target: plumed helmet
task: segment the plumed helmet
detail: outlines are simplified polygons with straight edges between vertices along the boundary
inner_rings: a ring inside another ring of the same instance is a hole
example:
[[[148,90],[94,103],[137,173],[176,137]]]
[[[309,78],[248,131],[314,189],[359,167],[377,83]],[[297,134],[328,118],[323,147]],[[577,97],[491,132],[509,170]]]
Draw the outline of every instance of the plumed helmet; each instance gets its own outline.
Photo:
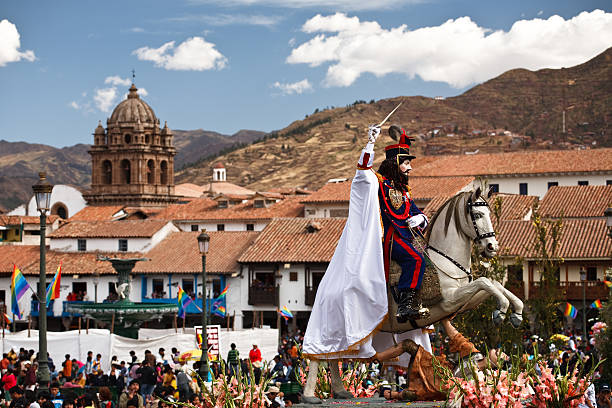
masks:
[[[388,131],[390,136],[396,143],[386,146],[385,151],[386,155],[386,159],[393,159],[395,158],[398,163],[406,159],[411,160],[415,158],[416,156],[410,154],[410,147],[411,143],[414,139],[409,137],[404,129],[397,125],[391,125]]]

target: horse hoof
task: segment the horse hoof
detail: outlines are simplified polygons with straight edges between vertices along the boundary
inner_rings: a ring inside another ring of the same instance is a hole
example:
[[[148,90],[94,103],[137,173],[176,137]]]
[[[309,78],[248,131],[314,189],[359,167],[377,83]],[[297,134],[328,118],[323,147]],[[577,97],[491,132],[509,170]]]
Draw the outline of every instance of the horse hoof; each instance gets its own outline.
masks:
[[[514,328],[518,328],[521,324],[523,320],[522,315],[515,313],[511,313],[510,317],[509,318],[510,323]]]
[[[352,399],[354,398],[353,394],[345,390],[341,390],[343,391],[333,392],[333,398],[336,399]]]
[[[416,392],[411,390],[409,390],[404,389],[401,393],[401,400],[404,401],[416,401],[417,397]]]
[[[492,315],[492,319],[495,325],[499,326],[503,321],[505,318],[505,313],[504,313],[499,310],[495,310]]]
[[[316,397],[302,396],[301,401],[302,402],[300,403],[313,405],[318,404],[322,404],[322,400]]]

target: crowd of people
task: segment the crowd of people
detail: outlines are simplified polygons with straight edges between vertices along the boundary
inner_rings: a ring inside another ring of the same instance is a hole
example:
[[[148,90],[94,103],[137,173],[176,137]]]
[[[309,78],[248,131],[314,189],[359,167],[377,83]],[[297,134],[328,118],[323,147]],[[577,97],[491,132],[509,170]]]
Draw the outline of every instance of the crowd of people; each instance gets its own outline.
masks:
[[[173,347],[169,354],[162,347],[155,353],[145,349],[144,356],[138,356],[135,351],[131,351],[129,361],[119,360],[115,355],[111,359],[109,369],[103,369],[102,355],[89,350],[84,363],[66,353],[62,362],[58,364],[48,357],[51,380],[48,389],[39,389],[37,381],[38,366],[35,351],[22,349],[17,352],[12,350],[4,355],[0,363],[2,385],[0,407],[17,408],[168,408],[175,402],[185,402],[197,408],[203,408],[203,396],[198,379],[199,360],[191,368],[189,363],[181,360],[179,350]],[[222,363],[215,361],[210,364],[210,375],[216,378],[253,372],[253,377],[247,376],[248,380],[259,383],[263,375],[270,381],[265,393],[266,407],[287,407],[298,401],[296,394],[284,395],[281,391],[283,384],[299,382],[298,368],[305,363],[299,356],[303,336],[299,330],[293,335],[285,335],[281,340],[277,354],[272,361],[265,362],[257,345],[253,344],[251,350],[240,350],[232,343],[226,358]],[[568,341],[560,348],[535,336],[527,337],[523,345],[527,355],[538,354],[546,359],[548,366],[557,369],[563,374],[571,371],[579,363],[586,372],[599,357],[594,354],[591,346],[579,337],[569,332]],[[383,396],[386,390],[400,391],[407,381],[406,372],[399,369],[390,370],[374,362],[358,368],[367,375],[362,376],[364,388],[373,385],[380,386],[379,395]],[[598,383],[597,388],[591,387],[587,392],[588,408],[612,408],[609,384]],[[432,343],[436,343],[433,332]]]

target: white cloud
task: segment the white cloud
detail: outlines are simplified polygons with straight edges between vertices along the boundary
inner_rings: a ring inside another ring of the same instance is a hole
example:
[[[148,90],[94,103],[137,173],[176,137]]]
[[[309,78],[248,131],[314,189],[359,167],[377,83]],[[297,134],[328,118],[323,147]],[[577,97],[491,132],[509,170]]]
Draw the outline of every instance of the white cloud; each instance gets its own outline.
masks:
[[[357,11],[358,10],[374,10],[387,9],[401,7],[402,5],[423,3],[428,0],[378,0],[374,1],[370,0],[188,0],[193,4],[213,4],[228,7],[259,6],[290,8],[299,9],[314,8],[319,9],[323,8],[333,10]]]
[[[158,48],[142,47],[132,52],[141,60],[153,61],[156,66],[171,70],[191,70],[200,71],[214,69],[223,69],[227,63],[227,58],[215,49],[215,44],[207,42],[202,37],[192,37],[175,47],[175,42],[173,41],[164,44]]]
[[[314,34],[313,38],[293,49],[286,62],[293,64],[308,64],[313,67],[329,64],[324,84],[328,86],[349,86],[364,73],[370,73],[378,77],[393,73],[400,73],[412,78],[418,75],[424,80],[445,82],[455,87],[462,87],[487,80],[513,68],[539,69],[568,67],[582,63],[608,48],[612,37],[612,14],[599,10],[583,12],[567,21],[559,16],[552,16],[547,19],[520,20],[515,22],[509,31],[495,31],[479,26],[468,17],[452,19],[438,26],[409,30],[406,25],[384,30],[376,21],[361,21],[356,17],[349,17],[342,13],[326,16],[318,15],[306,21],[302,28],[305,33]]]
[[[7,20],[5,19],[0,22],[0,67],[4,66],[9,63],[19,61],[23,59],[30,61],[34,61],[36,58],[33,50],[19,51],[21,45],[20,42],[20,35],[15,25]]]
[[[244,25],[264,26],[269,27],[274,26],[281,22],[284,17],[276,15],[258,15],[236,14],[221,14],[209,15],[211,14],[199,15],[192,14],[184,16],[168,18],[167,21],[180,22],[195,22],[202,23],[213,26]]]
[[[146,31],[143,28],[139,27],[135,27],[131,28],[127,31],[134,33],[143,33]]]
[[[541,16],[543,14],[543,10],[539,10],[537,14],[537,16]]]
[[[71,107],[76,110],[78,110],[82,107],[75,101],[71,101],[69,105]]]
[[[301,94],[307,91],[312,91],[312,86],[307,78],[303,80],[298,82],[290,83],[281,83],[277,81],[273,85],[274,88],[281,90],[283,94],[287,95],[294,94]]]
[[[100,111],[105,112],[110,112],[111,108],[115,105],[115,101],[117,97],[117,90],[114,86],[109,88],[96,89],[94,95],[94,101],[95,105]]]
[[[138,91],[137,91],[140,97],[146,96],[148,95],[148,91],[144,88],[138,88]],[[123,94],[123,99],[126,99],[128,95],[127,91],[126,93]]]
[[[110,76],[105,79],[104,83],[107,84],[118,85],[129,86],[131,83],[131,79],[127,78],[124,79],[116,75],[114,76]]]
[[[294,47],[297,41],[295,38],[291,38],[288,42],[288,44],[290,47]]]

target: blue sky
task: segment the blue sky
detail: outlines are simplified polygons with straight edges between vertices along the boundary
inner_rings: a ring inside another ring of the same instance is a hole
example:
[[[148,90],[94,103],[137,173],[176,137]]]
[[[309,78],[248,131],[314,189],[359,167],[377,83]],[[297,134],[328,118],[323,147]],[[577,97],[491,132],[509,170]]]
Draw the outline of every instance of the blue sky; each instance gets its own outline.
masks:
[[[129,89],[132,68],[136,71],[136,84],[159,118],[174,129],[205,129],[231,134],[241,129],[269,131],[284,127],[319,108],[348,105],[354,101],[386,98],[403,95],[454,96],[511,68],[526,67],[531,69],[568,67],[586,61],[612,45],[612,4],[608,1],[523,1],[397,0],[296,0],[56,1],[0,0],[0,139],[63,146],[90,142],[99,119],[104,122]]]

